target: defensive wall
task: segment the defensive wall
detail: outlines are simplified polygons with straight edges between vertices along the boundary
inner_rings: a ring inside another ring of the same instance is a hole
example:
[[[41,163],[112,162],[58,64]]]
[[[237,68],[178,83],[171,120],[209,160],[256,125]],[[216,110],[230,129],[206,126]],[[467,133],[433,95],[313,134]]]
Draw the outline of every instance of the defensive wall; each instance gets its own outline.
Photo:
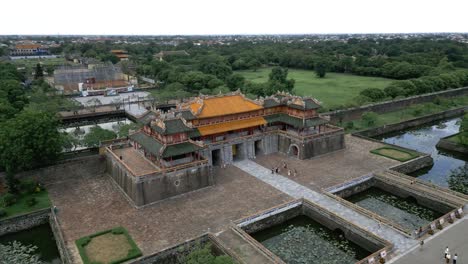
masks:
[[[335,124],[349,121],[361,118],[361,115],[365,112],[385,113],[394,111],[402,109],[413,104],[423,103],[428,102],[432,102],[435,98],[440,97],[449,97],[462,96],[468,94],[468,86],[460,88],[437,92],[414,96],[409,97],[401,99],[392,100],[368,105],[357,107],[323,113],[321,114],[330,116],[331,123]]]

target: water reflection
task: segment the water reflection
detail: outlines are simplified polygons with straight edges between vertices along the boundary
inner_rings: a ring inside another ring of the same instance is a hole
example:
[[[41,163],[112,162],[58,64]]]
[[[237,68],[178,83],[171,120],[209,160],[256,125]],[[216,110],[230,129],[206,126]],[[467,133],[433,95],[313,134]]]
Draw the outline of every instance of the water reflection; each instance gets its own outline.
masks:
[[[451,119],[440,121],[423,126],[409,129],[394,133],[387,134],[376,138],[385,142],[413,149],[425,153],[431,154],[435,164],[430,168],[423,169],[412,174],[412,175],[422,179],[444,187],[448,186],[447,180],[450,174],[451,170],[457,169],[465,165],[468,161],[468,157],[444,151],[439,150],[435,147],[440,138],[452,135],[458,133],[460,125],[461,118],[451,118]]]

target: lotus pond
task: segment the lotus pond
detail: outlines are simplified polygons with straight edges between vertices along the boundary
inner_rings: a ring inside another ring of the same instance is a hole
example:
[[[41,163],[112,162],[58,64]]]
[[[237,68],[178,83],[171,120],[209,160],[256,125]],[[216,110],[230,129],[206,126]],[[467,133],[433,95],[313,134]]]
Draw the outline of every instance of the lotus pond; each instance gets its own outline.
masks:
[[[386,218],[389,219],[406,229],[411,230],[419,229],[419,227],[424,226],[443,215],[443,213],[432,210],[419,204],[413,199],[406,199],[399,197],[380,189],[372,187],[364,191],[353,195],[345,199]]]
[[[341,232],[335,232],[329,229],[306,216],[298,216],[278,225],[262,230],[250,235],[253,237],[273,253],[289,264],[301,264],[306,263],[310,264],[321,263],[338,264],[354,263],[372,254],[358,245],[346,239]]]

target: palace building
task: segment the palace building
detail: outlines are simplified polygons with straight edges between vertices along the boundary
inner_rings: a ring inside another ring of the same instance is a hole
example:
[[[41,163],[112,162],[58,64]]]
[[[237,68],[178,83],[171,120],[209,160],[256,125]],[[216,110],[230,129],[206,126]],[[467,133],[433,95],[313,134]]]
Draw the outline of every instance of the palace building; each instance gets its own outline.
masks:
[[[140,206],[214,184],[212,172],[213,166],[222,166],[244,159],[254,159],[259,155],[265,155],[277,152],[300,159],[306,159],[339,150],[344,148],[344,130],[328,124],[328,120],[319,116],[317,111],[320,106],[316,99],[296,96],[285,93],[278,93],[272,96],[255,100],[248,99],[238,91],[230,94],[211,96],[200,96],[183,103],[178,104],[177,108],[166,113],[149,111],[138,119],[144,128],[129,135],[128,139],[121,140],[106,147],[106,154],[108,158],[108,169],[113,178],[134,204]]]

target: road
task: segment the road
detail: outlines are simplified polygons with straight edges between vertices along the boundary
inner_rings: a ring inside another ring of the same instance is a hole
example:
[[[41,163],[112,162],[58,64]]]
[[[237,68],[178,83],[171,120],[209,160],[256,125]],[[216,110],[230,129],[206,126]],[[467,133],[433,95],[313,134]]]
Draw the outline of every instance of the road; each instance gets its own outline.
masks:
[[[452,256],[456,253],[458,254],[458,259],[457,264],[461,264],[468,263],[468,218],[466,215],[464,219],[460,220],[445,230],[426,240],[422,248],[418,246],[406,254],[389,262],[389,263],[400,264],[439,264],[444,263],[444,250],[448,245]]]

